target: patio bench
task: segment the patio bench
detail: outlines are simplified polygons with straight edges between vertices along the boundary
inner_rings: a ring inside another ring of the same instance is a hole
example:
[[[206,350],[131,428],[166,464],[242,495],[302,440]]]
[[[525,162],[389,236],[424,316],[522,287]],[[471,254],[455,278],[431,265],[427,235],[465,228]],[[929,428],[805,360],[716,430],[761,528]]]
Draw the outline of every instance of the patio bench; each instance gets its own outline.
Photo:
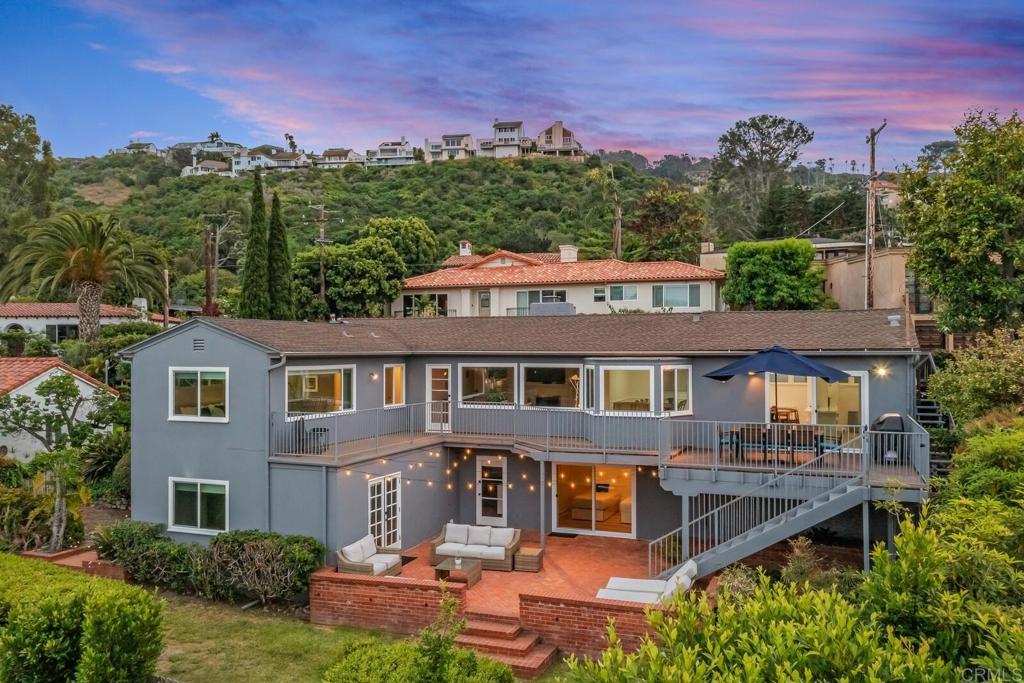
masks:
[[[459,557],[480,559],[483,569],[502,571],[513,571],[515,553],[520,549],[520,530],[511,528],[467,525],[448,523],[442,529],[439,535],[431,540],[431,565],[435,566],[445,559]]]
[[[688,560],[667,580],[614,577],[610,578],[605,588],[600,589],[597,594],[597,598],[650,604],[657,603],[668,599],[681,588],[684,592],[689,590],[697,574],[698,568],[694,560]]]
[[[377,546],[372,535],[367,535],[354,543],[344,547],[336,553],[338,572],[378,576],[383,575],[392,576],[399,575],[402,570],[402,563],[400,554],[388,552]]]

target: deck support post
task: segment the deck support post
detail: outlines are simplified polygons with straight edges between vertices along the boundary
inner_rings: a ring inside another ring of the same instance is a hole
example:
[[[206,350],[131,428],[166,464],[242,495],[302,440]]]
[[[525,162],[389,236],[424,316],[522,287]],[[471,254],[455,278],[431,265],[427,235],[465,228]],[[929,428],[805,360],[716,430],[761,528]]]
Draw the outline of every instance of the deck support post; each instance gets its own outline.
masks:
[[[690,497],[688,493],[682,496],[681,553],[681,560],[685,561],[689,559],[691,550],[689,532],[690,534]]]
[[[862,503],[862,524],[863,546],[863,567],[865,572],[870,571],[870,513],[869,501],[865,500]]]
[[[546,498],[545,460],[539,458],[539,482],[538,489],[540,504],[540,548],[545,548],[546,532],[545,508]]]

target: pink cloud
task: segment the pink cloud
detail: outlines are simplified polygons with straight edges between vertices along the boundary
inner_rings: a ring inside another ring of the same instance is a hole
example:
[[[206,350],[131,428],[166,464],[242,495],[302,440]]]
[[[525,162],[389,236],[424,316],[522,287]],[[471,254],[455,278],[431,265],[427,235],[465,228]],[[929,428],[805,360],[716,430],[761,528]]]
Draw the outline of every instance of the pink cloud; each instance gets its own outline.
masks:
[[[178,75],[194,71],[191,67],[185,65],[163,61],[155,59],[137,59],[132,62],[132,66],[138,70],[163,74],[174,74]]]

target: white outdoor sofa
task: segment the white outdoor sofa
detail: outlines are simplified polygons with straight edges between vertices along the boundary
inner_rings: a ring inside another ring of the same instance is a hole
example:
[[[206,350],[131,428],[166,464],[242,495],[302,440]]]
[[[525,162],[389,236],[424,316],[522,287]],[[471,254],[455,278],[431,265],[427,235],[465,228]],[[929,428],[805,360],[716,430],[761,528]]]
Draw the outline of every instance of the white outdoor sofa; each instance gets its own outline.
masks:
[[[667,580],[614,577],[610,578],[605,588],[600,589],[597,594],[597,598],[652,604],[670,599],[673,594],[679,590],[688,591],[692,585],[698,570],[696,563],[692,560],[688,560]]]
[[[514,554],[520,549],[520,529],[447,523],[436,538],[431,540],[431,565],[435,566],[447,558],[457,557],[479,559],[482,569],[501,571],[513,571]]]
[[[376,576],[383,575],[393,576],[401,573],[402,565],[401,557],[398,553],[387,552],[377,547],[372,535],[367,535],[354,543],[344,547],[336,553],[338,572],[347,573],[367,574]]]

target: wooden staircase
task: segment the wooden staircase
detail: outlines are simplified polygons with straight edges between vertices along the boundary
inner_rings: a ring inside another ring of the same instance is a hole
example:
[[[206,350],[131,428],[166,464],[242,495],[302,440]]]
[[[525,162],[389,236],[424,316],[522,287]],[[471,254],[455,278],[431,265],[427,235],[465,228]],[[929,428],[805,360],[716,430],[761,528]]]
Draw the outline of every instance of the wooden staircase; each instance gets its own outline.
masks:
[[[470,612],[465,612],[466,629],[456,637],[456,644],[475,651],[491,659],[508,665],[518,678],[534,679],[542,675],[556,658],[557,650],[553,645],[542,643],[538,634],[523,630],[518,618],[510,616]]]

